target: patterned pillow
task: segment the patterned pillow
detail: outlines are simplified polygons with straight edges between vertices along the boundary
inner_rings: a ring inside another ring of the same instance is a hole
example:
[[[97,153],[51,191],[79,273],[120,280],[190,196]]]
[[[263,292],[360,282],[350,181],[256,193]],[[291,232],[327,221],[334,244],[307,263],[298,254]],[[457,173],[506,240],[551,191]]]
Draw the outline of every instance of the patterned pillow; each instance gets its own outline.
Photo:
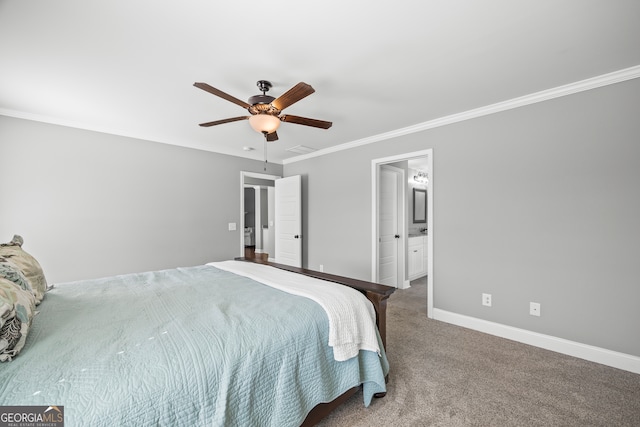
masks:
[[[21,248],[23,241],[22,237],[15,235],[12,241],[8,243],[0,244],[0,256],[5,258],[20,269],[30,284],[36,296],[36,304],[41,303],[47,288],[47,283],[42,269],[37,260]]]
[[[35,310],[35,297],[31,291],[26,291],[12,281],[2,277],[0,280],[0,362],[10,361],[14,357],[21,351],[25,344],[27,336]]]
[[[2,257],[0,257],[0,278],[4,278],[13,282],[21,288],[26,291],[33,293],[35,297],[35,292],[32,288],[31,285],[20,269],[9,260]]]

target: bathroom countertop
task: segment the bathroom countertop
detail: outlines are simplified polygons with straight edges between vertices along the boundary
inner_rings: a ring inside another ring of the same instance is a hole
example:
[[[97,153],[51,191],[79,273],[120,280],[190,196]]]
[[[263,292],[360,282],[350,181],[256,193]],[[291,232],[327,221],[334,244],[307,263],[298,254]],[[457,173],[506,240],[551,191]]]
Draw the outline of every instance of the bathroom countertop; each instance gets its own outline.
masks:
[[[410,233],[408,238],[417,237],[427,236],[427,233]]]

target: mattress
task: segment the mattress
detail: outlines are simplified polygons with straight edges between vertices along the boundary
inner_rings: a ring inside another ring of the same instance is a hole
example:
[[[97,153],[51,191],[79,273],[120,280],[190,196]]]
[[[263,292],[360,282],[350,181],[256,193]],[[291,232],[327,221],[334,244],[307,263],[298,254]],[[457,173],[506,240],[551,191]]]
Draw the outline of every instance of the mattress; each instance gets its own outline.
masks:
[[[156,425],[189,426],[298,426],[316,404],[330,401],[352,387],[363,384],[364,405],[368,405],[374,393],[384,392],[388,364],[384,352],[360,351],[357,356],[345,361],[336,361],[329,345],[329,321],[323,308],[311,299],[281,291],[244,277],[207,265],[127,275],[56,285],[40,306],[21,354],[12,361],[0,365],[0,405],[63,405],[66,426],[133,426]]]

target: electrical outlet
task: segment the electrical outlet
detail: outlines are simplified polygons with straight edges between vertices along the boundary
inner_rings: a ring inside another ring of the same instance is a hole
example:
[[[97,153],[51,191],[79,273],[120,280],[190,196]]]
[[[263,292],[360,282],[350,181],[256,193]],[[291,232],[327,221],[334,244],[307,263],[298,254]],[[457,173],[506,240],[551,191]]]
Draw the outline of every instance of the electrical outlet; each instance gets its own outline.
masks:
[[[482,305],[491,307],[490,306],[492,305],[492,298],[491,294],[482,293]]]
[[[324,272],[324,268],[323,264],[320,264],[319,266],[319,270],[320,272]]]
[[[539,303],[531,302],[530,303],[530,315],[535,316],[540,316],[540,313],[541,307]]]

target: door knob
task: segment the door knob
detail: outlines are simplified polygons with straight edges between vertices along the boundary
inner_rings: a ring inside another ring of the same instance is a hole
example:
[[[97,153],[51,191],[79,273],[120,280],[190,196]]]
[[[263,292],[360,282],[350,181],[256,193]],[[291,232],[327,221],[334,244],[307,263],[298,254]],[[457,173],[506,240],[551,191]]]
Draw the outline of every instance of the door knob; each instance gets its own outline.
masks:
[[[294,238],[297,239],[299,238],[299,235],[295,235]]]
[[[397,233],[395,236],[396,239],[399,239],[400,237],[399,233],[398,235]]]

